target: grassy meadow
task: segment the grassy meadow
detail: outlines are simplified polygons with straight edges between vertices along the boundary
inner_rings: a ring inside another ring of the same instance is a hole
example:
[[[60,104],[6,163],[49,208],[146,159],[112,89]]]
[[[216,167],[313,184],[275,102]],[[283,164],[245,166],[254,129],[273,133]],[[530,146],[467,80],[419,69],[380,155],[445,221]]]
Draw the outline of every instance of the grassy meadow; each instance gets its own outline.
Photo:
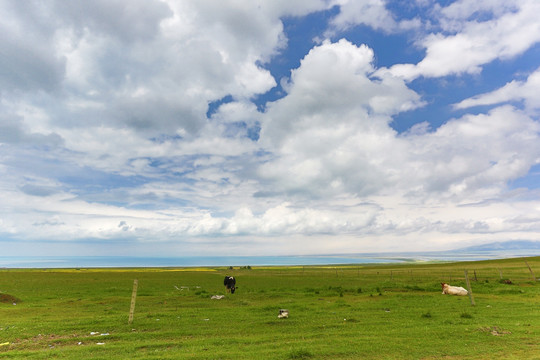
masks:
[[[380,265],[228,268],[130,269],[0,269],[0,359],[346,359],[540,359],[540,282],[533,280],[528,264],[536,276],[540,277],[540,257],[477,262],[384,264]],[[475,306],[468,297],[441,295],[441,282],[466,287],[464,270],[468,271]],[[238,288],[235,294],[225,294],[223,275],[235,275]],[[139,281],[133,322],[128,324],[129,312],[134,278]],[[281,308],[289,309],[289,318],[277,319]],[[226,295],[224,299],[214,300],[211,295]]]

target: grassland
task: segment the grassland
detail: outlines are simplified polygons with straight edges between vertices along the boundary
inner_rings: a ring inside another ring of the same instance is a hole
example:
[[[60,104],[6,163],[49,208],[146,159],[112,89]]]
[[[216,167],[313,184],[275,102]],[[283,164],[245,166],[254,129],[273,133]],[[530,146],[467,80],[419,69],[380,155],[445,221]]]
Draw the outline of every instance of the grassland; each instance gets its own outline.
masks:
[[[364,359],[540,359],[540,283],[534,280],[523,258],[492,261],[427,264],[287,267],[176,269],[0,269],[0,358],[15,359]],[[465,287],[464,270],[468,270],[475,306],[465,297],[441,295],[441,281]],[[236,293],[221,300],[212,300],[210,296],[225,293],[222,281],[225,273],[238,278]],[[133,324],[128,324],[133,279],[139,279]],[[540,276],[540,257],[525,259],[536,276]],[[276,318],[281,307],[290,310],[290,318]]]

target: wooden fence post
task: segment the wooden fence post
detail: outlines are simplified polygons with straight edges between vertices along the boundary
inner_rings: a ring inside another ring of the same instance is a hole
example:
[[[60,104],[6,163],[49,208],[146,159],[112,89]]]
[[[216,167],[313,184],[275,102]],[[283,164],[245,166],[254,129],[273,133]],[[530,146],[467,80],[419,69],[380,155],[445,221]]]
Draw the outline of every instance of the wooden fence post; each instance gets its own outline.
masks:
[[[498,272],[499,270],[500,280],[504,279],[503,278],[503,277],[501,269],[499,267]]]
[[[468,271],[466,270],[464,270],[465,278],[467,286],[468,293],[470,300],[472,306],[475,306],[475,302],[473,297],[472,290],[470,284],[470,282],[468,276]]]
[[[139,280],[135,279],[133,285],[133,289],[132,293],[130,310],[128,324],[131,324],[133,321],[134,312],[135,308],[136,298],[138,285],[138,281]]]
[[[536,278],[531,267],[529,266],[528,262],[524,259],[525,262],[527,266],[528,267],[532,277],[533,281],[536,281]]]

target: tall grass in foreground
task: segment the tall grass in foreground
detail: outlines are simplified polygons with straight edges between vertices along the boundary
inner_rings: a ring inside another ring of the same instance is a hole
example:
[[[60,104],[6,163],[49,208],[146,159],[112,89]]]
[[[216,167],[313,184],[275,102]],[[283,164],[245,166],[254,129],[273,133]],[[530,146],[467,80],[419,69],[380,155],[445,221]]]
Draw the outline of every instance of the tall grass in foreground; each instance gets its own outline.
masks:
[[[72,269],[0,270],[0,328],[0,358],[23,359],[350,359],[490,359],[540,359],[540,285],[534,279],[522,258],[493,261],[436,264],[372,265],[240,268],[169,269]],[[465,287],[464,270],[468,270],[476,306],[472,306],[468,297],[441,295],[441,281]],[[238,289],[234,295],[226,294],[222,283],[224,274],[236,276]],[[133,324],[128,324],[133,279],[139,283]],[[540,257],[526,259],[532,270],[540,275]],[[281,307],[290,310],[290,318],[276,318]],[[225,294],[223,300],[212,300],[211,295]]]

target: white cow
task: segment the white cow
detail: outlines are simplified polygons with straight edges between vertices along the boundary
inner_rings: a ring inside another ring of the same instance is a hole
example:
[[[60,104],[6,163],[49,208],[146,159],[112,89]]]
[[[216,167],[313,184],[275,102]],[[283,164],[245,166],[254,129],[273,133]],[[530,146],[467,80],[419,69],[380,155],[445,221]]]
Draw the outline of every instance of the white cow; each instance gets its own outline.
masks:
[[[278,318],[288,318],[289,315],[289,311],[286,309],[280,309],[279,313]]]
[[[442,294],[456,295],[463,296],[468,295],[468,291],[464,288],[462,287],[452,286],[448,284],[444,283],[441,283],[442,289]]]

